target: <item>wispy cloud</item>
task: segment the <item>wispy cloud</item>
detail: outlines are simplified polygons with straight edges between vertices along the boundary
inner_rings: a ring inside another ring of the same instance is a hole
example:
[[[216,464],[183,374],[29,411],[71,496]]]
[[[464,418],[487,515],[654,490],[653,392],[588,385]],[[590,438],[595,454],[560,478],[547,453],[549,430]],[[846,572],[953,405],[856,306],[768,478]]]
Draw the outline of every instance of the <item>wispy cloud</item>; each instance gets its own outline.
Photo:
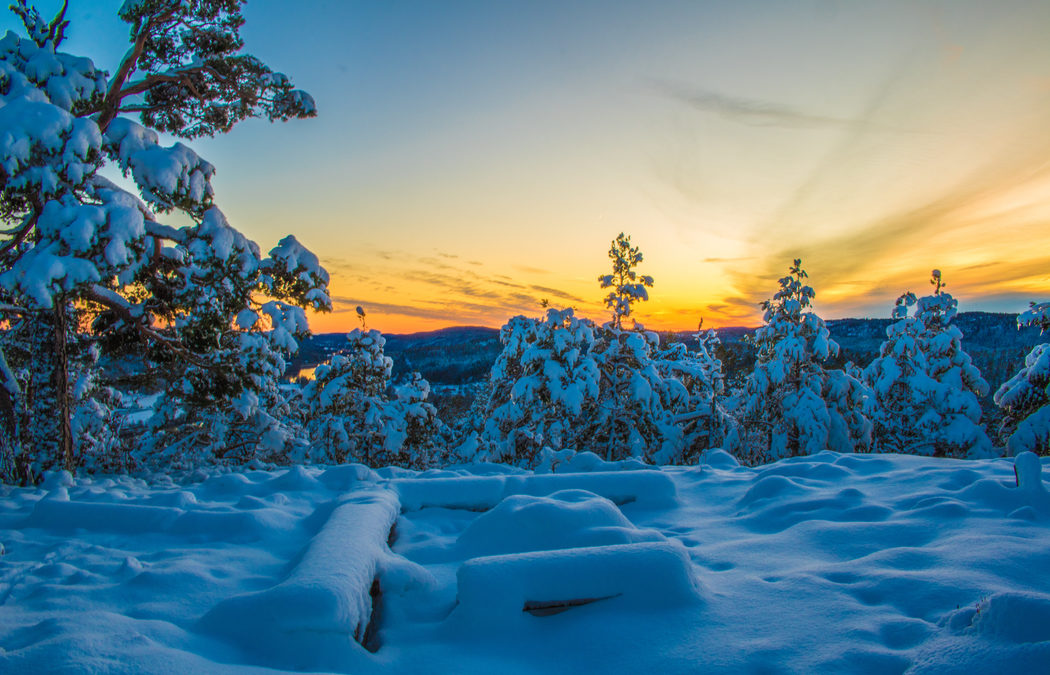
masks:
[[[701,262],[705,263],[716,264],[721,263],[740,262],[754,260],[755,256],[745,256],[741,257],[711,257],[703,258]]]
[[[728,95],[698,86],[658,79],[654,79],[649,82],[653,89],[670,98],[678,101],[700,111],[715,114],[742,124],[754,126],[775,126],[789,128],[839,128],[857,124],[858,120],[814,113],[798,109],[772,101]]]

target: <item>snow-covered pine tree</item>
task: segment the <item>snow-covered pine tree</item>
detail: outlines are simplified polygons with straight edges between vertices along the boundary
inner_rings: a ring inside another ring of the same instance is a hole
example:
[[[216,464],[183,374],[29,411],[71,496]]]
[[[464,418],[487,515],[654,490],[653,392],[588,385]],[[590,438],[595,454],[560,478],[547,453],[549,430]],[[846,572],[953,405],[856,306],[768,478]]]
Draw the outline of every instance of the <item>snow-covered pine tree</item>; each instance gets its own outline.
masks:
[[[333,464],[359,462],[376,467],[394,465],[423,470],[431,465],[439,423],[435,407],[426,401],[430,385],[417,373],[412,373],[405,382],[391,387],[392,360],[384,354],[385,339],[378,330],[353,329],[349,335],[345,353],[334,356],[315,370],[315,378],[305,386],[295,406],[308,438],[309,445],[301,459],[305,461]]]
[[[576,318],[572,309],[559,310],[551,308],[541,320],[516,315],[501,330],[500,340],[504,346],[491,371],[486,398],[480,410],[480,418],[476,423],[478,439],[473,459],[511,463],[531,468],[536,464],[541,450],[546,447],[556,450],[576,447],[581,426],[587,416],[593,414],[599,395],[599,372],[590,348],[594,345],[596,327],[590,320]]]
[[[946,291],[940,270],[934,269],[931,274],[932,294],[916,300],[915,317],[918,329],[917,339],[926,361],[926,373],[937,385],[929,407],[914,423],[923,442],[911,450],[918,454],[955,457],[987,457],[995,454],[993,446],[980,422],[981,410],[979,399],[988,393],[988,385],[961,345],[962,333],[953,323],[957,313],[958,301]]]
[[[1050,344],[1044,343],[1035,346],[1025,358],[1024,366],[997,390],[993,400],[1003,410],[1004,419],[1000,434],[1012,456],[1028,450],[1041,455],[1050,455]],[[1043,336],[1050,334],[1050,303],[1032,303],[1030,308],[1018,316],[1018,327],[1039,326]]]
[[[500,332],[504,347],[493,368],[481,417],[474,425],[474,438],[461,445],[466,458],[506,462],[534,468],[543,449],[592,451],[610,461],[635,456],[662,463],[682,461],[683,437],[674,415],[684,412],[689,400],[687,389],[675,378],[661,376],[653,357],[659,346],[659,337],[636,323],[633,330],[622,329],[623,319],[631,317],[633,303],[648,298],[645,288],[653,285],[652,277],[638,275],[634,269],[643,256],[624,233],[619,235],[608,252],[613,262],[613,274],[599,276],[600,288],[613,288],[605,300],[613,315],[610,322],[598,328],[593,322],[575,317],[573,311],[549,309],[544,319],[514,317]]]
[[[68,23],[63,10],[49,23],[23,0],[11,7],[23,19],[28,39],[9,32],[0,42],[0,216],[6,226],[0,248],[0,311],[11,320],[23,317],[46,326],[34,348],[33,362],[48,370],[51,396],[23,391],[6,375],[3,389],[15,399],[54,400],[46,415],[33,411],[25,428],[8,444],[9,454],[49,458],[36,464],[76,468],[72,435],[72,390],[66,308],[72,305],[95,313],[94,329],[149,345],[154,355],[173,364],[168,404],[220,403],[240,425],[255,415],[283,354],[295,347],[293,335],[306,331],[304,306],[328,309],[327,276],[314,257],[289,237],[264,260],[256,246],[231,227],[212,202],[212,166],[180,142],[164,148],[153,128],[187,138],[223,132],[245,117],[260,116],[273,120],[314,115],[312,99],[249,54],[240,54],[241,0],[143,0],[123,3],[119,16],[131,26],[130,47],[112,77],[85,58],[59,52]],[[133,180],[142,199],[113,184],[97,172],[110,161]],[[200,419],[174,411],[160,425],[169,434],[201,424]],[[158,222],[157,215],[173,210],[184,212],[193,224],[178,229]],[[37,436],[52,439],[44,446],[24,446],[23,440]],[[265,364],[244,368],[246,348]],[[256,440],[275,429],[252,422]],[[138,112],[146,127],[121,115]]]
[[[653,358],[660,345],[659,335],[636,323],[633,330],[619,329],[611,322],[598,329],[591,353],[599,372],[599,397],[594,408],[583,421],[576,449],[591,451],[610,462],[634,457],[658,464],[684,463],[685,440],[676,416],[688,412],[689,396],[684,385],[676,378],[662,376]]]
[[[827,449],[843,452],[867,451],[871,441],[871,424],[863,412],[868,390],[856,377],[841,370],[825,370],[823,363],[838,350],[838,345],[831,339],[824,321],[810,309],[815,291],[803,282],[808,276],[797,258],[784,278],[779,279],[780,288],[772,299],[762,302],[765,325],[757,329],[752,339],[757,349],[756,368],[746,381],[745,401],[742,412],[740,456],[749,464],[758,464],[786,457],[811,454]]]
[[[6,397],[4,409],[4,450],[0,455],[0,475],[6,480],[23,483],[30,482],[44,471],[64,467],[61,456],[26,452],[30,448],[47,447],[56,439],[44,435],[53,428],[32,419],[33,414],[59,409],[51,379],[54,375],[51,361],[36,358],[42,345],[52,344],[53,324],[32,313],[12,314],[8,328],[0,333],[0,353],[4,354],[7,371],[15,383],[15,393]],[[71,356],[68,362],[72,449],[81,464],[93,469],[114,471],[127,468],[127,459],[119,448],[118,425],[113,419],[112,407],[121,401],[117,392],[98,383],[96,363],[100,352],[94,339],[75,330],[77,310],[71,305],[64,308],[65,315],[75,319],[67,324],[65,339]]]
[[[892,314],[894,321],[886,330],[887,338],[880,347],[880,354],[863,371],[864,379],[873,392],[869,404],[869,411],[873,424],[873,436],[872,451],[915,454],[926,445],[925,434],[918,424],[919,420],[932,409],[938,384],[929,376],[925,353],[920,337],[923,327],[917,316],[908,314],[917,302],[916,294],[908,292],[897,298]]]
[[[631,330],[623,327],[624,320],[632,317],[634,303],[648,300],[647,288],[654,286],[652,276],[639,275],[634,268],[644,259],[640,248],[631,246],[630,237],[621,232],[612,243],[608,254],[612,264],[612,274],[598,276],[600,288],[612,288],[604,302],[612,312],[611,321],[596,329],[590,351],[599,372],[598,400],[579,431],[577,449],[591,451],[610,461],[636,457],[663,464],[681,461],[684,442],[681,429],[675,421],[675,415],[684,412],[689,395],[678,379],[663,377],[656,367],[653,357],[659,348],[659,336],[635,321]]]
[[[612,274],[600,275],[598,279],[601,289],[612,288],[604,300],[606,305],[612,312],[612,324],[614,328],[621,329],[623,320],[631,317],[634,303],[648,300],[647,288],[654,284],[652,276],[639,276],[633,269],[644,259],[639,247],[632,247],[629,236],[621,232],[613,241],[608,255],[612,262]]]
[[[659,372],[665,379],[672,378],[682,383],[688,395],[688,402],[684,406],[687,411],[676,417],[682,428],[684,439],[682,456],[671,463],[682,464],[694,464],[698,462],[703,452],[710,448],[721,448],[731,451],[735,450],[737,434],[734,423],[724,407],[726,392],[722,363],[716,352],[721,342],[715,330],[703,330],[701,320],[697,335],[698,347],[695,352],[690,352],[684,343],[674,342],[667,345],[657,354],[655,363]]]

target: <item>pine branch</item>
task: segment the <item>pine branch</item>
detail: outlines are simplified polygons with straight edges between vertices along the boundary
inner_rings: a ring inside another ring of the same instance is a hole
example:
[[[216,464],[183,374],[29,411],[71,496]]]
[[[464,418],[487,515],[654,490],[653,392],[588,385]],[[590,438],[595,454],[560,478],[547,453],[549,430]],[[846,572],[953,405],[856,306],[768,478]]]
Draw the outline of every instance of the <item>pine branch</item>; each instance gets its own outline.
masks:
[[[132,305],[120,295],[96,284],[84,293],[85,299],[92,301],[114,312],[128,325],[134,327],[141,337],[147,340],[161,345],[170,351],[196,366],[207,369],[215,369],[214,365],[202,360],[182,344],[179,340],[165,336],[154,329],[146,323],[144,315],[135,316]]]
[[[6,257],[8,253],[15,249],[23,243],[35,227],[39,218],[41,209],[34,208],[30,216],[18,229],[13,232],[14,236],[0,248],[0,259]]]
[[[151,17],[139,31],[131,48],[126,54],[114,76],[100,109],[87,111],[86,115],[97,111],[99,115],[98,124],[103,134],[116,117],[124,96],[123,91],[126,80],[135,69],[144,49],[147,40],[156,26],[171,18],[175,11],[174,7],[164,13]]]

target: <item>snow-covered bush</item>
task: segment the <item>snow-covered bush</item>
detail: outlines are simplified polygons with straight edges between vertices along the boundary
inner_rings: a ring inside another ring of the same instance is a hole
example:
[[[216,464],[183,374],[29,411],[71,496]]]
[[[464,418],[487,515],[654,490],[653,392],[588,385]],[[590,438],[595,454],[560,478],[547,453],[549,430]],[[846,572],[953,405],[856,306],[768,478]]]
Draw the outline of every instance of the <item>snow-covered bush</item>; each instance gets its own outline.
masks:
[[[757,349],[757,362],[754,372],[748,377],[742,413],[740,457],[749,464],[758,464],[786,457],[811,454],[828,449],[845,453],[867,450],[871,441],[871,424],[863,412],[868,390],[856,377],[846,371],[825,369],[824,362],[838,351],[838,345],[831,338],[823,320],[809,308],[816,292],[802,281],[808,276],[796,258],[787,276],[779,280],[780,288],[773,298],[762,303],[765,325],[757,329],[752,339]]]
[[[406,382],[390,387],[392,360],[384,354],[385,340],[377,330],[354,329],[347,337],[349,343],[344,354],[338,354],[315,369],[315,379],[307,384],[295,404],[309,443],[302,459],[310,462],[329,463],[361,462],[373,466],[395,465],[418,469],[427,468],[432,461],[439,424],[436,410],[427,400],[430,385],[417,373],[412,373]]]
[[[887,339],[880,348],[880,355],[864,371],[864,378],[873,391],[870,409],[875,424],[873,451],[959,457],[989,456],[993,447],[979,423],[981,413],[978,397],[987,394],[987,385],[961,345],[962,332],[953,324],[958,302],[945,290],[939,269],[932,272],[933,294],[920,298],[908,292],[898,298],[893,313],[894,322],[887,330]]]
[[[575,447],[583,419],[595,408],[599,393],[599,376],[598,367],[591,350],[595,340],[596,327],[589,320],[576,318],[572,309],[549,309],[543,319],[514,316],[501,330],[501,341],[504,347],[492,368],[489,384],[476,426],[480,445],[476,459],[508,462],[530,467],[535,465],[540,450],[545,447],[556,449]]]
[[[576,449],[593,452],[607,461],[616,461],[634,457],[658,464],[684,463],[687,459],[684,455],[685,439],[676,417],[689,411],[690,398],[686,387],[673,376],[666,377],[658,370],[654,356],[660,345],[659,335],[636,324],[635,330],[624,330],[607,323],[599,330],[591,351],[599,372],[599,396],[595,406],[584,419]]]
[[[1044,343],[1035,346],[1026,356],[1023,367],[997,390],[993,400],[1003,410],[1004,420],[1000,432],[1010,453],[1016,455],[1027,450],[1042,455],[1050,455],[1050,344]],[[1050,303],[1033,304],[1031,308],[1018,316],[1018,327],[1039,326],[1043,335],[1050,333]]]
[[[130,47],[112,77],[87,59],[58,51],[67,27],[63,11],[49,23],[23,0],[11,8],[23,19],[28,39],[9,32],[0,41],[0,213],[5,226],[0,245],[0,318],[46,322],[51,339],[37,341],[32,359],[52,375],[34,383],[52,391],[25,391],[5,373],[4,390],[15,401],[52,401],[54,407],[32,411],[18,436],[6,439],[7,452],[59,458],[63,468],[72,469],[83,462],[74,452],[72,399],[77,382],[71,374],[68,306],[93,314],[92,329],[104,345],[135,343],[147,347],[151,360],[168,365],[170,388],[156,425],[168,440],[185,442],[200,437],[202,427],[234,414],[228,424],[250,430],[237,442],[248,444],[273,432],[273,411],[266,410],[273,377],[307,326],[303,308],[328,309],[327,275],[310,252],[288,237],[264,259],[257,246],[231,227],[213,203],[212,166],[182,143],[162,147],[157,130],[187,138],[223,132],[245,117],[262,116],[273,120],[314,115],[313,100],[252,56],[240,53],[241,1],[205,0],[191,3],[160,0],[124,3],[119,14],[131,26]],[[108,162],[133,180],[139,195],[126,191],[97,173]],[[177,229],[157,221],[161,213],[182,211],[192,224]],[[225,433],[204,432],[222,445]],[[43,445],[24,445],[29,438],[47,439]],[[142,125],[124,116],[140,112]],[[212,407],[207,412],[188,410],[200,404]]]
[[[697,352],[690,352],[684,343],[677,342],[668,344],[656,354],[655,366],[664,378],[672,378],[682,383],[688,395],[688,401],[684,406],[687,411],[676,418],[682,429],[684,440],[682,455],[673,463],[692,464],[697,462],[704,451],[711,448],[735,449],[737,440],[736,426],[725,407],[726,390],[722,364],[716,353],[720,341],[715,330],[700,330],[697,335],[698,347]]]
[[[486,400],[475,423],[476,437],[466,458],[511,463],[534,468],[543,449],[589,451],[611,461],[634,457],[662,463],[682,462],[683,437],[674,415],[685,411],[689,401],[688,392],[679,380],[661,375],[653,358],[660,341],[656,333],[617,329],[610,324],[598,328],[591,321],[575,317],[572,309],[549,309],[544,319],[513,317],[500,333],[505,347],[493,367]]]

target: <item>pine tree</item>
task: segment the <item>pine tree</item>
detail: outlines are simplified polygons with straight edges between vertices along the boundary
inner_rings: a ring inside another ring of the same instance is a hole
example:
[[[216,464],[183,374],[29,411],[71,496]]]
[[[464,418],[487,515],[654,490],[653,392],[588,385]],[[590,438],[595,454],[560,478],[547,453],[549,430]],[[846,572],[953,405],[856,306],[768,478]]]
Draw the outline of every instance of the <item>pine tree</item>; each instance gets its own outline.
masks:
[[[394,465],[418,469],[431,466],[440,424],[435,407],[426,401],[430,391],[428,382],[417,373],[410,374],[406,382],[391,387],[392,360],[384,354],[385,340],[379,331],[361,328],[353,330],[347,337],[348,343],[344,354],[337,354],[315,369],[315,379],[307,384],[295,406],[310,443],[300,460],[331,464],[359,462],[376,467]]]
[[[690,352],[684,343],[676,342],[668,345],[656,355],[656,366],[663,377],[681,382],[688,397],[688,402],[682,404],[687,411],[676,417],[685,436],[682,456],[672,462],[678,464],[694,464],[698,462],[703,452],[710,448],[721,448],[731,451],[736,449],[737,432],[733,421],[725,408],[726,389],[722,363],[717,354],[720,341],[715,330],[702,331],[702,320],[697,335],[698,347],[695,352]]]
[[[592,322],[575,317],[572,309],[559,310],[550,308],[543,319],[514,316],[501,330],[501,341],[504,347],[492,368],[486,397],[477,424],[479,444],[474,459],[505,462],[533,468],[543,447],[559,450],[578,447],[580,425],[596,409],[599,392],[599,371],[591,349],[594,343],[596,328]]]
[[[934,287],[934,293],[917,299],[915,316],[919,330],[917,337],[926,362],[926,373],[936,384],[932,405],[917,419],[916,426],[925,443],[914,450],[920,454],[957,457],[985,457],[994,455],[994,448],[980,423],[981,411],[979,399],[988,393],[988,385],[961,345],[962,333],[953,323],[957,313],[958,301],[944,290],[945,285],[940,271],[935,269],[931,274],[931,283]]]
[[[927,443],[917,421],[931,409],[936,396],[937,382],[929,375],[925,353],[920,338],[923,328],[918,318],[908,314],[917,302],[916,294],[908,292],[897,298],[892,315],[894,322],[886,330],[887,339],[880,346],[880,355],[867,366],[863,375],[872,392],[870,411],[873,423],[873,452],[915,453]]]
[[[165,148],[154,129],[187,138],[224,132],[242,118],[260,116],[276,121],[315,114],[312,99],[250,55],[240,53],[241,2],[237,0],[145,0],[123,4],[119,16],[131,26],[130,47],[112,77],[85,58],[59,52],[68,25],[63,10],[49,23],[24,0],[11,7],[23,20],[28,39],[9,32],[0,42],[0,151],[0,216],[7,227],[0,245],[0,312],[11,321],[23,317],[39,325],[31,359],[50,374],[32,383],[49,391],[24,391],[6,374],[3,389],[12,400],[54,402],[46,415],[35,409],[6,444],[10,455],[30,453],[52,458],[36,464],[73,468],[82,461],[73,450],[73,388],[69,328],[79,329],[66,309],[72,306],[93,315],[93,330],[106,336],[101,345],[135,342],[148,347],[152,358],[170,364],[168,405],[219,404],[216,416],[237,412],[235,423],[257,441],[274,430],[257,419],[274,374],[307,326],[302,307],[328,309],[327,275],[312,255],[289,237],[263,260],[257,246],[231,227],[213,203],[212,166],[180,142]],[[170,437],[180,425],[193,436],[202,414],[171,409],[161,414],[160,428]],[[139,197],[103,178],[98,169],[111,162],[135,183]],[[193,224],[180,228],[163,225],[157,217],[174,209],[184,213]],[[49,439],[44,446],[25,446],[32,437]],[[143,125],[121,115],[138,112]]]
[[[652,276],[639,276],[633,269],[644,259],[639,247],[632,247],[629,236],[621,232],[612,243],[608,254],[613,264],[613,274],[602,275],[598,277],[600,288],[612,288],[605,300],[605,304],[612,312],[612,324],[614,328],[621,329],[623,320],[631,317],[634,303],[648,300],[647,288],[654,284]]]
[[[635,457],[662,463],[682,460],[684,440],[675,415],[684,412],[690,398],[686,389],[676,378],[663,376],[656,366],[655,355],[659,347],[659,337],[636,322],[631,330],[622,329],[623,320],[631,316],[633,303],[648,299],[646,287],[652,287],[652,277],[639,277],[633,268],[642,260],[642,254],[623,233],[614,242],[608,254],[613,262],[613,274],[598,276],[600,287],[613,289],[604,300],[613,313],[612,320],[601,327],[574,316],[573,310],[548,310],[545,319],[513,317],[500,333],[504,348],[493,367],[481,418],[474,423],[474,438],[461,446],[467,458],[507,462],[535,468],[543,449],[593,452],[609,461]]]
[[[635,321],[631,330],[623,327],[624,320],[632,317],[635,303],[649,300],[647,291],[654,283],[652,276],[640,275],[633,269],[644,259],[639,247],[632,246],[629,235],[620,233],[612,243],[608,255],[612,263],[612,273],[597,277],[601,289],[612,288],[604,300],[612,315],[611,321],[596,329],[591,353],[599,372],[599,396],[594,409],[586,418],[577,449],[591,451],[612,462],[634,456],[663,464],[680,460],[684,443],[681,429],[673,416],[684,411],[688,396],[682,384],[673,378],[664,378],[655,366],[654,357],[659,348],[659,336]]]
[[[742,424],[741,457],[750,464],[757,464],[791,456],[808,455],[828,449],[843,452],[864,451],[871,445],[871,424],[863,412],[868,390],[855,376],[840,370],[825,370],[823,363],[838,351],[838,345],[833,341],[823,320],[809,309],[816,292],[803,282],[808,276],[797,258],[786,276],[779,280],[780,288],[773,298],[762,303],[765,325],[756,330],[752,340],[757,349],[757,363],[754,371],[747,380]]]
[[[1003,412],[1003,423],[1000,434],[1012,456],[1028,450],[1041,455],[1050,455],[1050,344],[1044,343],[1035,346],[1025,358],[1024,366],[998,389],[993,399]],[[1018,327],[1039,326],[1043,335],[1050,334],[1050,303],[1032,303],[1030,309],[1017,316]]]

